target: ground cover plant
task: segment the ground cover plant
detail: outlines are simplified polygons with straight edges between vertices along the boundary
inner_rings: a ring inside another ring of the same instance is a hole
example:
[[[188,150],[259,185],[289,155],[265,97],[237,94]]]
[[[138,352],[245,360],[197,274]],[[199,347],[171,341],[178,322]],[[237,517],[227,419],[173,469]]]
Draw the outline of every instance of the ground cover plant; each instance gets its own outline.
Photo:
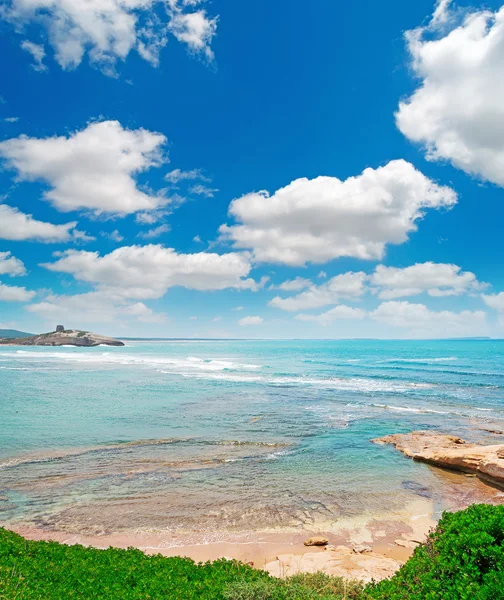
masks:
[[[186,558],[166,558],[159,555],[148,556],[135,549],[122,550],[116,549],[101,550],[79,546],[67,546],[52,542],[31,542],[5,529],[0,529],[0,600],[64,600],[68,599],[111,600],[371,600],[504,600],[504,506],[474,505],[464,511],[444,514],[437,527],[403,567],[391,579],[367,586],[320,574],[300,574],[285,580],[276,579],[263,572],[234,561],[221,560],[199,565]]]

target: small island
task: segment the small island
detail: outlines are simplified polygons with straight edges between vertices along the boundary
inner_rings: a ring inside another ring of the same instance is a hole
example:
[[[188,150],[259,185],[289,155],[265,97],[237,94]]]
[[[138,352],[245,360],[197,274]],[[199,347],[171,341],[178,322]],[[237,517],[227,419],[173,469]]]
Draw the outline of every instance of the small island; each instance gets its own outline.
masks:
[[[55,331],[51,332],[27,337],[13,338],[0,338],[0,345],[27,346],[64,346],[93,347],[101,345],[112,346],[124,346],[124,343],[116,339],[86,331],[79,330],[65,329],[63,325],[58,325]]]

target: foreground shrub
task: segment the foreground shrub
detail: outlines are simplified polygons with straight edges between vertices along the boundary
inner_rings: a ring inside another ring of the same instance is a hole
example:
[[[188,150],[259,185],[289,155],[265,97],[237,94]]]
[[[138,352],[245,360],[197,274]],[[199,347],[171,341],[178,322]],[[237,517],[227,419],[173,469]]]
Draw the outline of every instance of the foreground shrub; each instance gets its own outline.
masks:
[[[368,591],[373,598],[387,600],[415,599],[422,600],[495,600],[504,599],[504,506],[474,505],[465,510],[455,513],[444,513],[435,531],[429,535],[427,542],[415,550],[414,554],[395,576],[372,587]]]
[[[391,579],[367,586],[322,574],[301,574],[282,580],[234,561],[223,560],[198,565],[189,559],[147,556],[138,550],[98,549],[61,545],[57,543],[27,541],[15,534],[0,528],[0,600],[315,600],[504,600],[504,506],[475,505],[464,511],[444,514],[435,531],[430,534],[426,543],[416,549],[413,556]]]
[[[271,579],[266,573],[236,562],[223,560],[197,565],[192,560],[183,558],[167,558],[160,555],[148,556],[136,549],[115,549],[101,550],[79,546],[67,546],[52,542],[39,542],[27,541],[13,533],[0,528],[0,600],[67,600],[71,599],[128,600],[224,600],[223,591],[227,584],[240,580],[255,581]]]
[[[228,585],[224,593],[224,599],[229,600],[360,600],[364,598],[364,587],[361,583],[349,581],[338,577],[331,577],[322,573],[300,574],[281,580],[273,579],[253,582],[243,581]]]

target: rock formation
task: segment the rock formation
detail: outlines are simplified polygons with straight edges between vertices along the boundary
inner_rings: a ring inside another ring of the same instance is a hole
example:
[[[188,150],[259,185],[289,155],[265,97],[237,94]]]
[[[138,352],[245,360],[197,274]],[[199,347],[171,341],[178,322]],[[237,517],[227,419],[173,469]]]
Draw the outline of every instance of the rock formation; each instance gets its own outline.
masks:
[[[462,439],[451,435],[447,435],[429,431],[417,431],[407,434],[399,434],[386,436],[371,441],[380,444],[391,444],[405,455],[416,460],[431,464],[436,466],[475,474],[483,481],[499,487],[504,487],[504,444],[486,446],[468,443]]]
[[[5,345],[28,346],[64,346],[69,345],[81,347],[92,347],[101,345],[114,346],[124,346],[124,343],[116,339],[85,331],[75,330],[60,330],[53,332],[23,338],[5,339],[0,339],[0,344]]]
[[[325,537],[319,536],[313,536],[306,540],[304,543],[305,546],[324,546],[328,544],[329,542]]]
[[[277,577],[285,577],[303,572],[307,573],[320,571],[330,575],[369,582],[373,579],[377,581],[392,576],[403,564],[391,558],[372,552],[356,553],[345,546],[327,546],[325,551],[319,552],[311,552],[300,555],[291,554],[279,555],[276,560],[266,564],[263,569]]]

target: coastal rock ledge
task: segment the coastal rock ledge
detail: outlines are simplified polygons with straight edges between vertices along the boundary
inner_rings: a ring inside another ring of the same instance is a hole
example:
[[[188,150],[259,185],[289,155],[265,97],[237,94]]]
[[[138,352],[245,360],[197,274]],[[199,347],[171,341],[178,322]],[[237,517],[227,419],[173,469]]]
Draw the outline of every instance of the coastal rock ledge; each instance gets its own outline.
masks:
[[[462,439],[455,436],[426,431],[417,431],[406,434],[395,434],[372,440],[376,444],[391,444],[405,455],[418,461],[449,469],[475,474],[483,481],[504,489],[504,444],[483,446],[466,442]]]
[[[27,337],[14,339],[10,338],[0,339],[0,345],[31,346],[66,346],[93,347],[101,345],[112,346],[124,346],[124,343],[116,339],[109,337],[85,331],[77,330],[66,330],[59,326],[57,330],[53,332]]]

